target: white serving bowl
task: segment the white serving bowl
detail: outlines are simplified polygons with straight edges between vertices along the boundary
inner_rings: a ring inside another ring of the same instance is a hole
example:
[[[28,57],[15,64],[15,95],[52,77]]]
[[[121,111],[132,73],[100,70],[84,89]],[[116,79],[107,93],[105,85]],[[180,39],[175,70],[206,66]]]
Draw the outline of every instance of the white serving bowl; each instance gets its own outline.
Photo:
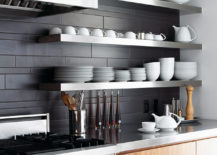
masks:
[[[174,75],[176,79],[181,80],[190,80],[194,78],[198,75],[197,70],[197,63],[195,62],[176,62],[175,65],[175,73]]]
[[[190,68],[197,68],[197,62],[175,62],[175,68],[185,68],[183,69]]]

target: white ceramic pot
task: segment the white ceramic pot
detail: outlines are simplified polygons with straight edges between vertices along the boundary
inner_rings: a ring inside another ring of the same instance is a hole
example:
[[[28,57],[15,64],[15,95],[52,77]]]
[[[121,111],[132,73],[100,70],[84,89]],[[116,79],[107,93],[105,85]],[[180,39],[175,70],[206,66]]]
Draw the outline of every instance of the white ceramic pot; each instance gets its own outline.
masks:
[[[158,41],[162,41],[166,40],[166,36],[162,33],[158,35],[154,35],[154,40]]]

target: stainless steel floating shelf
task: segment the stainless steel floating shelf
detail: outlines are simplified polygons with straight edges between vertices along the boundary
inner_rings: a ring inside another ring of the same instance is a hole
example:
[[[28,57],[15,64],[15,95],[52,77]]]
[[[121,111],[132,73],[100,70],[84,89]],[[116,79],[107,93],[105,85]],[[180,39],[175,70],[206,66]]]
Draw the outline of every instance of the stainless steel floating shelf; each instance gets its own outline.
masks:
[[[185,87],[189,85],[196,87],[198,87],[202,85],[202,81],[200,80],[196,80],[198,81],[158,81],[152,82],[148,81],[142,82],[116,82],[98,83],[56,83],[40,84],[40,90],[55,91],[69,91],[88,90],[97,90],[116,89],[135,89],[154,88],[159,88],[178,87]]]
[[[159,7],[173,9],[181,11],[181,13],[185,14],[190,13],[188,14],[193,13],[202,13],[202,8],[199,7],[186,5],[182,4],[178,4],[173,2],[169,2],[161,0],[120,0],[118,1],[133,3],[145,5],[147,5]]]
[[[1,14],[5,14],[5,13],[9,15],[24,16],[32,17],[36,17],[40,15],[43,11],[44,10],[34,8],[22,7],[18,6],[4,5],[0,4],[0,12]]]
[[[86,36],[72,35],[64,34],[60,34],[58,35],[53,35],[40,37],[39,40],[40,43],[59,42],[78,43],[100,44],[105,45],[110,45],[129,46],[134,46],[147,47],[164,48],[168,48],[187,49],[202,49],[202,45],[201,44],[185,43],[175,42],[163,41],[159,41],[141,40],[137,40],[121,38],[110,38],[102,37]]]

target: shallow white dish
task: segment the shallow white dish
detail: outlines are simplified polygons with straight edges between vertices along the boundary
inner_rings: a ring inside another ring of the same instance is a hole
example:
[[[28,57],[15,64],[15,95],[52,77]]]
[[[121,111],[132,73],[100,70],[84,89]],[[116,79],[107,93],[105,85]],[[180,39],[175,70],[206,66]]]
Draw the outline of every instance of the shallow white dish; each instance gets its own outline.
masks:
[[[85,75],[73,74],[69,75],[71,74],[57,74],[56,73],[55,78],[93,78],[93,75],[90,74],[88,75],[89,74]]]
[[[92,72],[93,71],[93,67],[91,66],[74,66],[70,67],[59,67],[54,70],[57,72]]]
[[[93,75],[92,71],[83,71],[85,72],[81,71],[66,71],[68,72],[61,71],[57,71],[56,70],[55,75],[63,75],[61,74],[68,75]]]
[[[94,72],[113,72],[114,68],[113,70],[113,67],[96,67],[95,69],[94,67]]]
[[[160,130],[161,129],[154,128],[156,129],[152,131],[148,131],[142,128],[139,128],[138,131],[144,133],[151,134],[149,133],[154,133]]]
[[[57,81],[70,82],[85,82],[90,81],[93,79],[91,78],[56,78],[53,80]]]
[[[112,72],[102,72],[98,73],[100,72],[96,73],[94,71],[94,75],[93,73],[94,77],[101,77],[110,76],[114,76],[114,73]]]

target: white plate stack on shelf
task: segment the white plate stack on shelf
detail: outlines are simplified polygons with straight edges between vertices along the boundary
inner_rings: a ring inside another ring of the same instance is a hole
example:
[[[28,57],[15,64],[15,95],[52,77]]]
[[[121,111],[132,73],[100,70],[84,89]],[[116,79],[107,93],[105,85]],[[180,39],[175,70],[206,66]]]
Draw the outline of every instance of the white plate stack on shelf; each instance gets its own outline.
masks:
[[[94,77],[93,75],[93,81],[96,82],[109,82],[114,80],[114,71],[113,67],[96,67],[95,69],[94,67],[93,73]]]
[[[73,66],[71,67],[59,67],[55,69],[55,71],[54,80],[60,82],[65,82],[82,83],[92,81],[93,77],[93,66]]]
[[[120,82],[126,82],[131,80],[130,73],[130,71],[128,70],[116,70],[115,73],[115,81]]]
[[[144,68],[130,68],[131,78],[132,81],[142,81],[146,80],[146,69]]]

